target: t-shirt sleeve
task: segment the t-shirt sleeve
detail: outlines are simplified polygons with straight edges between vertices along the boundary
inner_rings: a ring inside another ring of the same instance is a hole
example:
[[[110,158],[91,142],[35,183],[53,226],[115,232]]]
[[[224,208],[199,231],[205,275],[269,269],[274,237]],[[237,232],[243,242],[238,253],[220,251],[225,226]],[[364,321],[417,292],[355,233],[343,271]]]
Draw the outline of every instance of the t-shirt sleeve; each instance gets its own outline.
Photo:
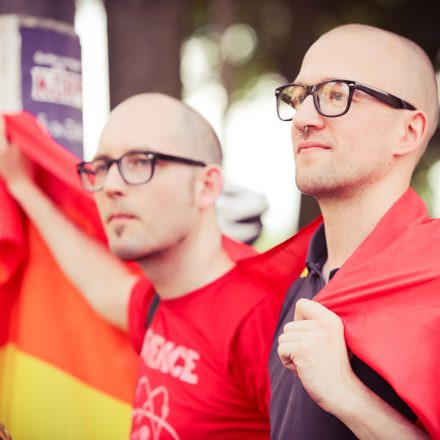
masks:
[[[146,329],[145,326],[146,322],[146,318],[151,301],[154,295],[154,290],[150,282],[145,278],[140,278],[138,282],[134,286],[131,292],[127,311],[128,315],[128,329],[129,335],[136,352],[140,353],[141,351]]]
[[[256,305],[252,310],[242,321],[236,332],[235,337],[231,345],[229,365],[233,375],[239,384],[243,387],[248,398],[256,402],[263,415],[269,416],[270,386],[268,363],[274,335],[280,312],[280,302],[274,292],[273,296],[269,296]]]

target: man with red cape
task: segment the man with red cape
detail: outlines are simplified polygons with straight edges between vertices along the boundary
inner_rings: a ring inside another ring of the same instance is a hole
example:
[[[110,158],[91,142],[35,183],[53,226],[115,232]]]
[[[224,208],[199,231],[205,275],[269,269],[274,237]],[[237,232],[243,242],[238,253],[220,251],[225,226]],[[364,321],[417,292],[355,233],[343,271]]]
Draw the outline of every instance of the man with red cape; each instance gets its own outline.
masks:
[[[412,173],[436,128],[438,116],[438,95],[434,70],[427,55],[413,42],[395,34],[364,25],[345,25],[330,31],[318,39],[306,53],[300,71],[294,81],[276,89],[278,116],[283,120],[291,120],[297,185],[301,191],[315,197],[321,208],[324,223],[317,229],[309,246],[305,264],[295,257],[298,252],[297,237],[258,259],[256,269],[288,289],[269,365],[271,378],[271,438],[276,439],[298,438],[317,439],[404,439],[427,438],[417,425],[422,425],[433,438],[440,438],[440,362],[437,354],[440,344],[440,221],[430,219],[424,204],[409,187]]]

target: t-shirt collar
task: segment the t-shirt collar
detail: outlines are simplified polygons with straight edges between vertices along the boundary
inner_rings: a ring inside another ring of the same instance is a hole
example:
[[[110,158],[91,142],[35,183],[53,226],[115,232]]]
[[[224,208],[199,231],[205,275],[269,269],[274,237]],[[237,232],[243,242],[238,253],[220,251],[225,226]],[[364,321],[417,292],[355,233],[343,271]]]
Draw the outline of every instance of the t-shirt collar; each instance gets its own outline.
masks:
[[[318,228],[313,235],[311,240],[309,246],[306,259],[306,265],[310,273],[312,271],[322,276],[323,267],[327,259],[327,249],[325,231],[324,224],[321,224]],[[333,277],[339,268],[335,268],[330,271],[329,278],[330,279]]]

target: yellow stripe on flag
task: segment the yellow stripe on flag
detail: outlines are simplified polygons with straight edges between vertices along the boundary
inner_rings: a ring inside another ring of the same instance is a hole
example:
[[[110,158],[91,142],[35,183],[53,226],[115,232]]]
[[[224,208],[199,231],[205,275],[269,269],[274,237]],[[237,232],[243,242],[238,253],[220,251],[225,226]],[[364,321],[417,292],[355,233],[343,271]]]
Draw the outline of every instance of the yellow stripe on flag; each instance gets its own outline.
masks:
[[[300,275],[300,278],[306,278],[308,275],[308,269],[306,266],[303,271]]]
[[[14,440],[116,440],[127,439],[129,435],[131,416],[131,409],[130,405],[93,388],[47,363],[20,351],[14,344],[0,348],[0,418],[11,434]]]

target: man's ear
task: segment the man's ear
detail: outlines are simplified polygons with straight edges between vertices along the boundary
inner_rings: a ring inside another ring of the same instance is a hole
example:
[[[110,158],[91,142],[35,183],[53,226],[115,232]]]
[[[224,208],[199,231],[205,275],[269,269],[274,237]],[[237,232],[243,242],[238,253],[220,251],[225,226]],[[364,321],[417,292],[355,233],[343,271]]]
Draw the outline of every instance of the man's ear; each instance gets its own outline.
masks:
[[[209,164],[198,173],[196,177],[196,199],[197,205],[201,208],[208,208],[215,205],[216,200],[221,194],[223,187],[223,178],[221,168],[215,164]]]
[[[422,111],[416,110],[403,117],[400,133],[400,137],[395,147],[394,154],[398,156],[404,155],[410,153],[423,147],[427,132],[427,119],[426,114]]]

